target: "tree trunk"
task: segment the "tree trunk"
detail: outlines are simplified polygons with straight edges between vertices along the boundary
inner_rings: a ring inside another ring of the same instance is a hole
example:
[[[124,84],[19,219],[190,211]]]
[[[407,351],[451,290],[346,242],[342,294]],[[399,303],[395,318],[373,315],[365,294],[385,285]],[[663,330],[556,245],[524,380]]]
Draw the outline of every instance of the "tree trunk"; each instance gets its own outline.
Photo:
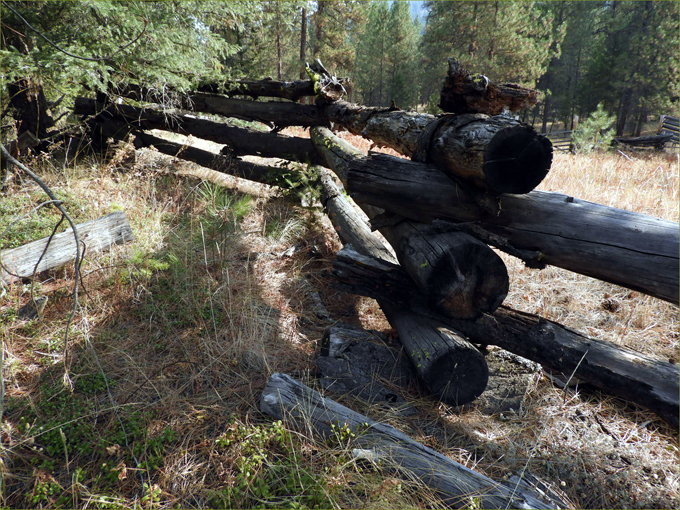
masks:
[[[457,114],[470,113],[483,113],[489,115],[499,115],[505,110],[516,111],[528,108],[538,101],[538,91],[521,87],[514,84],[495,84],[486,77],[481,75],[471,76],[469,72],[460,65],[459,61],[454,58],[448,58],[449,67],[446,79],[442,88],[439,107],[444,111]]]
[[[483,313],[490,313],[500,305],[508,292],[508,278],[505,266],[500,257],[484,243],[465,233],[457,232],[434,232],[426,225],[408,221],[402,221],[397,224],[385,226],[380,230],[394,248],[399,261],[425,295],[429,297],[431,305],[444,314],[459,318],[473,318]],[[312,128],[312,139],[330,167],[342,178],[344,174],[344,161],[335,157],[333,148],[337,143],[339,149],[359,155],[357,151],[324,128]],[[376,211],[365,209],[369,217],[375,218]]]
[[[270,378],[261,396],[260,410],[276,419],[290,419],[298,427],[308,431],[310,426],[314,433],[326,439],[333,438],[337,433],[336,427],[345,427],[354,434],[352,445],[365,451],[354,450],[355,454],[366,453],[407,477],[415,477],[437,491],[448,506],[461,507],[477,504],[482,508],[554,508],[554,502],[547,504],[530,494],[522,484],[510,488],[500,484],[415,441],[390,425],[374,421],[368,417],[355,412],[320,394],[285,374],[275,373]]]
[[[299,61],[300,69],[300,80],[304,80],[306,76],[306,54],[307,32],[307,12],[305,7],[302,7],[301,14],[301,30],[300,53],[300,57]]]
[[[107,119],[128,123],[133,128],[145,130],[156,129],[168,130],[182,134],[189,135],[227,145],[234,155],[255,155],[263,157],[277,157],[304,162],[318,163],[322,161],[311,140],[249,129],[235,127],[186,115],[173,115],[148,109],[143,109],[127,105],[113,105],[102,111],[99,104],[92,100],[84,98],[77,98],[74,108],[74,113],[82,115],[91,115],[98,114],[96,120],[105,125]]]
[[[497,345],[509,351],[542,364],[546,368],[591,384],[606,393],[621,397],[653,411],[673,426],[678,428],[680,372],[677,365],[648,356],[614,344],[585,336],[539,316],[517,311],[503,305],[492,314],[483,316],[475,321],[449,319],[432,312],[423,294],[415,292],[405,272],[397,265],[344,248],[338,253],[332,270],[342,290],[390,302],[420,315],[428,316],[452,327],[468,336],[472,342]]]
[[[539,250],[540,263],[553,265],[629,288],[678,304],[679,230],[676,223],[593,203],[556,193],[535,191],[525,195],[502,195],[499,216],[491,216],[482,211],[467,193],[435,168],[386,155],[373,155],[366,157],[337,149],[338,160],[344,158],[348,192],[357,202],[381,208],[414,220],[429,222],[438,218],[461,222],[477,222],[484,229],[504,238],[510,246],[522,250]],[[502,244],[496,244],[499,249],[506,249]]]
[[[54,235],[50,241],[48,237],[32,242],[17,248],[2,251],[2,281],[7,283],[55,268],[61,267],[75,259],[76,253],[76,246],[73,230],[70,228],[61,233]],[[80,240],[84,241],[86,252],[89,255],[109,250],[114,244],[123,244],[134,240],[134,236],[124,212],[118,211],[106,215],[101,218],[83,223],[76,226]]]
[[[435,322],[418,318],[406,308],[399,307],[379,300],[378,302],[390,323],[399,332],[399,338],[414,366],[419,378],[427,389],[443,402],[455,405],[460,405],[472,401],[482,393],[488,381],[488,368],[480,352],[457,333]],[[389,250],[373,235],[365,222],[361,220],[356,210],[346,201],[330,178],[322,179],[324,204],[343,244],[353,243],[354,248],[368,255],[379,256],[386,256],[391,260],[395,260]]]

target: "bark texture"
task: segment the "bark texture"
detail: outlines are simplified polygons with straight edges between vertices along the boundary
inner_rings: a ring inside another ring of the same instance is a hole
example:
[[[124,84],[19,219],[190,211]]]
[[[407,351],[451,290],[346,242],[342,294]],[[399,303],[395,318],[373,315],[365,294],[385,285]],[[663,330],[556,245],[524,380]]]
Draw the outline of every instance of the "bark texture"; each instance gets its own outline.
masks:
[[[444,402],[455,405],[471,402],[483,392],[488,380],[488,368],[481,353],[461,335],[433,321],[415,316],[408,308],[396,306],[389,302],[377,300],[388,321],[398,330],[399,338],[417,373],[420,380],[428,390]],[[373,235],[365,222],[361,220],[358,213],[341,195],[330,178],[322,182],[326,199],[325,206],[343,244],[353,243],[355,249],[368,255],[393,257],[389,250]]]
[[[486,214],[466,191],[434,168],[387,155],[358,156],[354,153],[337,151],[337,158],[345,158],[344,169],[347,173],[347,188],[351,196],[360,204],[369,204],[414,220],[429,222],[438,218],[459,222],[479,222],[479,226],[499,236],[515,249],[539,252],[539,262],[556,266],[635,290],[678,304],[679,230],[677,223],[593,203],[557,193],[536,191],[523,195],[504,195],[500,197],[501,211],[497,216]],[[497,248],[506,249],[501,243]]]
[[[444,111],[458,114],[467,113],[482,113],[490,115],[498,115],[507,110],[512,112],[528,108],[536,104],[539,97],[538,91],[513,84],[495,84],[483,75],[472,75],[454,58],[448,58],[449,66],[446,79],[442,88],[439,107]]]
[[[390,302],[420,315],[428,316],[454,328],[476,343],[497,345],[509,351],[537,362],[554,372],[562,373],[567,379],[573,374],[577,379],[591,384],[606,393],[623,398],[651,410],[673,426],[678,427],[680,380],[678,365],[648,356],[614,344],[589,337],[536,315],[521,312],[502,306],[492,314],[485,315],[474,321],[450,319],[435,313],[428,307],[426,297],[414,291],[407,275],[399,266],[377,258],[363,255],[344,247],[339,253],[333,265],[333,272],[342,290]]]

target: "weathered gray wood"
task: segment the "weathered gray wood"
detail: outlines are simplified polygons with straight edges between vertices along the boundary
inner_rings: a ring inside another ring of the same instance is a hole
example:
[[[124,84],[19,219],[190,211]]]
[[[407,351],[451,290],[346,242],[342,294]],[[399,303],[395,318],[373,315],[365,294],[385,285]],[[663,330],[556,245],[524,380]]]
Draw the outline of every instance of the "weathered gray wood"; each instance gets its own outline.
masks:
[[[401,394],[406,388],[414,384],[416,376],[406,356],[382,342],[378,334],[344,324],[338,323],[326,329],[321,340],[321,355],[314,361],[323,376],[318,379],[321,386],[336,393],[353,395],[375,404],[379,403],[387,405],[398,404],[402,408],[405,401]]]
[[[488,381],[488,368],[481,353],[461,335],[433,321],[420,319],[407,308],[396,306],[386,301],[377,300],[387,319],[399,333],[399,338],[413,364],[420,380],[428,390],[444,402],[455,405],[461,405],[477,398],[483,391]],[[389,250],[370,231],[367,225],[339,192],[331,179],[321,180],[326,199],[325,206],[341,240],[345,244],[352,242],[355,249],[363,253],[379,257],[386,256],[395,261]],[[325,171],[320,169],[321,175]]]
[[[496,309],[507,295],[509,282],[506,268],[500,257],[484,243],[465,233],[448,231],[433,232],[427,225],[409,221],[403,221],[394,225],[387,225],[379,230],[395,249],[398,260],[424,294],[429,297],[431,305],[444,314],[459,318],[473,318]],[[362,157],[358,151],[334,135],[327,128],[317,127],[312,129],[311,136],[320,153],[341,179],[346,175],[346,161],[341,157],[344,153],[358,158]],[[364,208],[370,217],[375,217],[376,211]]]
[[[241,128],[194,117],[189,115],[175,114],[168,112],[162,112],[147,108],[143,109],[127,105],[111,105],[103,109],[103,105],[87,98],[76,98],[73,112],[80,115],[97,115],[94,121],[105,124],[108,119],[129,124],[130,130],[135,129],[147,130],[152,129],[161,129],[189,135],[227,145],[235,156],[244,155],[255,155],[263,157],[275,157],[304,162],[318,163],[322,162],[311,141],[306,139],[246,128]]]
[[[653,411],[673,426],[678,427],[680,380],[678,365],[648,356],[614,344],[589,337],[536,315],[521,312],[502,306],[492,314],[483,316],[475,321],[459,320],[443,317],[430,309],[424,296],[413,289],[408,277],[398,265],[343,248],[338,254],[333,265],[333,273],[343,290],[389,302],[418,314],[433,318],[460,331],[476,343],[497,345],[509,351],[542,364],[545,368],[588,383],[609,394],[623,398]]]
[[[246,161],[238,158],[215,153],[187,145],[178,144],[140,131],[133,131],[135,148],[154,146],[159,152],[198,164],[209,169],[257,182],[269,184],[279,169]],[[118,134],[125,133],[121,129]]]
[[[459,113],[482,113],[490,115],[500,115],[504,110],[515,111],[527,108],[537,103],[539,95],[538,91],[513,84],[495,84],[488,78],[482,75],[472,75],[460,65],[459,61],[454,58],[448,58],[448,70],[441,93],[439,106],[444,112]]]
[[[433,167],[382,154],[366,156],[341,150],[340,145],[335,145],[335,155],[347,176],[347,190],[359,204],[369,204],[417,221],[430,222],[438,218],[461,222],[478,222],[481,227],[504,238],[515,249],[540,252],[540,262],[556,266],[645,293],[676,304],[679,298],[679,261],[680,244],[678,223],[594,203],[557,193],[536,191],[523,195],[501,195],[501,212],[495,217],[482,211],[466,191]]]
[[[40,261],[36,273],[60,267],[74,260],[76,255],[76,247],[72,228],[54,236],[44,256],[40,259],[49,238],[40,239],[17,248],[2,251],[2,280],[7,283],[14,281],[18,278],[30,277],[36,268],[36,264]],[[134,240],[134,236],[124,212],[120,211],[115,211],[98,219],[86,222],[76,226],[80,240],[84,243],[87,255],[109,250],[113,245],[126,243]]]
[[[388,467],[409,476],[414,476],[438,492],[446,504],[456,507],[466,506],[478,498],[481,508],[555,508],[552,504],[541,501],[525,491],[523,486],[509,488],[415,441],[392,426],[375,421],[322,396],[317,392],[285,374],[275,373],[270,378],[261,396],[260,410],[276,419],[285,419],[306,430],[312,429],[314,433],[325,438],[332,438],[336,427],[346,427],[356,434],[352,444],[359,448],[371,450],[375,458]]]

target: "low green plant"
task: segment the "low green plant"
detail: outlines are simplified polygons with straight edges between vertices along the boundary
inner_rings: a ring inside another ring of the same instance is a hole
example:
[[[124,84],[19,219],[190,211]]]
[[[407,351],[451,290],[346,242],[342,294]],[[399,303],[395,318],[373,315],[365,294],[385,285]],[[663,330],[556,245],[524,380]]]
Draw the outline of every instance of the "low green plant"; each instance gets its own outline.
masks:
[[[595,111],[588,118],[581,122],[573,132],[572,136],[575,152],[585,154],[598,150],[605,150],[609,148],[614,136],[614,130],[610,129],[614,121],[614,117],[607,113],[604,109],[603,103],[600,103]]]
[[[300,508],[329,508],[333,506],[323,477],[309,472],[302,465],[302,442],[286,429],[280,420],[268,425],[233,424],[216,441],[216,445],[222,450],[235,456],[235,472],[232,484],[214,495],[210,504],[221,507],[256,508],[273,508],[277,507]]]

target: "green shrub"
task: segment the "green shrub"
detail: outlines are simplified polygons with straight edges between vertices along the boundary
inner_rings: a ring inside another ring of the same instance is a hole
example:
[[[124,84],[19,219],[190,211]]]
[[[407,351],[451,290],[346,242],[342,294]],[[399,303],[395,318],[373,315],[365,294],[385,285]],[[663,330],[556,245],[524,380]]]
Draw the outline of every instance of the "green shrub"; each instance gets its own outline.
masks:
[[[572,134],[575,151],[578,153],[589,153],[595,150],[604,150],[608,149],[614,136],[614,131],[610,128],[614,122],[614,117],[609,114],[605,111],[602,103],[600,103],[595,111],[574,130]]]

